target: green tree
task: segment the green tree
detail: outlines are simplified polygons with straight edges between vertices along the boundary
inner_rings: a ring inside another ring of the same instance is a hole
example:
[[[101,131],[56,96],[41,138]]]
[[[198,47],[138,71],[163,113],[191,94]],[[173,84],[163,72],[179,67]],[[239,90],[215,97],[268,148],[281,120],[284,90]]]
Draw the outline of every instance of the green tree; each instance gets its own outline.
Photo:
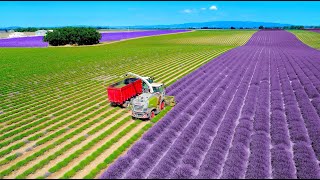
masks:
[[[53,46],[68,45],[66,44],[75,45],[87,45],[98,44],[100,39],[101,39],[101,34],[94,29],[95,28],[74,27],[66,27],[62,28],[58,28],[56,29],[52,32],[48,32],[46,36],[45,36],[43,40]]]

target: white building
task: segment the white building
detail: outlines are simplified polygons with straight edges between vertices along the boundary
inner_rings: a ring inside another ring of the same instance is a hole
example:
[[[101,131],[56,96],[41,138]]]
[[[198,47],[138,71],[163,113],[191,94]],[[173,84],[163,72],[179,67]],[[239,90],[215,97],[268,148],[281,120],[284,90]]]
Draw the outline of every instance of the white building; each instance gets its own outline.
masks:
[[[25,34],[21,32],[14,32],[8,35],[10,36],[7,37],[11,38],[20,37],[25,37]]]
[[[47,30],[39,30],[35,32],[35,35],[38,36],[45,36],[47,32]]]

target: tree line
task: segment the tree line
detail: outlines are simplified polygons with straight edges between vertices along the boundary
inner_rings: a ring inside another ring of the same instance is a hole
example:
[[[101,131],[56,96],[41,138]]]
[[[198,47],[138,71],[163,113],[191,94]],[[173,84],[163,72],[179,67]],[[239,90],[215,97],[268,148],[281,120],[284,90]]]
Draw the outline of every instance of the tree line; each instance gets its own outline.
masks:
[[[32,27],[29,27],[25,28],[18,28],[14,30],[17,32],[34,32],[40,30],[45,30],[45,28],[40,28],[42,29],[38,28]]]

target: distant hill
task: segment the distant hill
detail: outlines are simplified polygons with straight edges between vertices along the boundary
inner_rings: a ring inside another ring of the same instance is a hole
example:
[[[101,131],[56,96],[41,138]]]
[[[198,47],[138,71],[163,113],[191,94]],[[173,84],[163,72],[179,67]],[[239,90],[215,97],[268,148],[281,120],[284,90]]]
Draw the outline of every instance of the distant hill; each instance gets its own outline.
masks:
[[[10,27],[6,27],[0,28],[0,30],[5,30],[8,29],[6,30],[21,28],[17,26],[16,26],[12,26]]]
[[[229,29],[230,27],[241,28],[257,28],[260,26],[269,27],[267,28],[275,27],[294,26],[291,24],[284,24],[278,23],[262,22],[242,21],[214,21],[210,22],[190,23],[179,24],[161,25],[146,25],[126,26],[89,26],[94,28],[103,29],[121,29],[125,28],[140,29],[148,29],[175,28],[200,28],[204,27],[213,28],[225,28]],[[8,27],[0,28],[1,29],[16,29],[21,27],[15,26],[11,26],[13,27]],[[90,27],[86,25],[77,25],[73,27],[81,27],[79,26],[86,27]],[[44,27],[47,28],[55,28],[53,27]]]
[[[164,25],[150,25],[144,26],[146,25],[128,26],[115,26],[115,28],[199,28],[203,27],[218,28],[228,28],[232,27],[239,28],[257,28],[262,25],[262,26],[267,27],[278,27],[291,26],[291,24],[272,23],[266,22],[261,22],[241,21],[213,21],[211,22],[191,23],[178,24]]]

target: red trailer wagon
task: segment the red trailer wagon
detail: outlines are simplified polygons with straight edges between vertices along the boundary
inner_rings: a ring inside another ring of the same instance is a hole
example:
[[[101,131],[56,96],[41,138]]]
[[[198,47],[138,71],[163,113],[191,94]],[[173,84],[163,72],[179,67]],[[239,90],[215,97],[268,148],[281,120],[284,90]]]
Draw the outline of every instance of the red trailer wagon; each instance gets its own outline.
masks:
[[[118,106],[127,107],[131,99],[132,98],[137,96],[141,94],[142,92],[142,80],[137,78],[127,78],[122,81],[115,83],[111,85],[107,88],[108,97],[110,102],[112,106]]]

